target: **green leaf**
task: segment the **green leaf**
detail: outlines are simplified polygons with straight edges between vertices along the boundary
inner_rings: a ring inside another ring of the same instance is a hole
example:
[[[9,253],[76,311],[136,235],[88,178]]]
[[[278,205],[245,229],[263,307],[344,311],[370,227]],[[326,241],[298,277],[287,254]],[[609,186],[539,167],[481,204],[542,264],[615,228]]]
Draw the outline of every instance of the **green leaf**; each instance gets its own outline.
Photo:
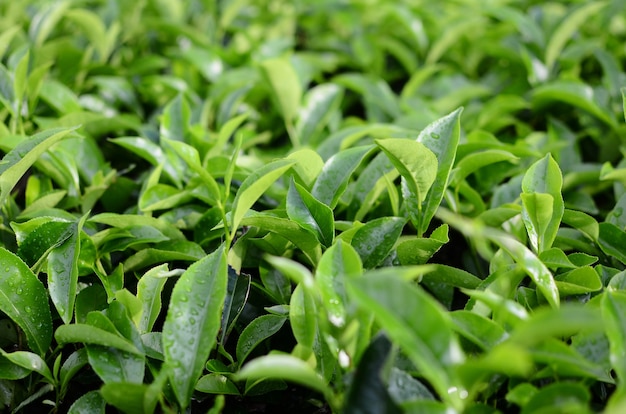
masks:
[[[112,347],[131,354],[139,355],[143,354],[133,343],[117,334],[115,334],[101,328],[86,324],[70,324],[58,327],[55,332],[55,338],[59,344],[74,343],[78,343],[98,345],[105,347]]]
[[[394,403],[388,391],[385,383],[383,377],[387,362],[390,357],[392,346],[391,342],[383,335],[378,335],[370,344],[364,353],[360,360],[353,379],[347,392],[345,403],[345,413],[386,413],[390,414],[394,413],[398,414],[402,412]]]
[[[52,322],[47,293],[44,286],[21,259],[4,248],[0,247],[0,261],[3,267],[0,276],[0,309],[20,327],[26,336],[30,348],[39,355],[45,355],[51,343],[52,335]]]
[[[154,412],[158,401],[157,397],[151,389],[152,385],[140,384],[125,382],[115,382],[113,383],[108,383],[102,386],[100,393],[107,403],[119,409],[123,412],[129,414],[142,413],[149,414]]]
[[[347,311],[348,301],[345,290],[345,283],[347,279],[361,276],[363,272],[361,259],[355,248],[339,239],[333,246],[326,250],[319,262],[315,274],[315,280],[329,320],[332,324],[338,327],[343,327],[347,321]]]
[[[137,284],[137,298],[141,301],[142,307],[139,320],[137,323],[138,330],[142,333],[150,332],[160,313],[162,304],[161,299],[161,294],[168,277],[178,274],[177,270],[169,271],[167,264],[162,264],[151,269],[142,276]]]
[[[613,117],[609,116],[606,111],[599,106],[594,99],[594,94],[593,90],[589,85],[579,82],[564,80],[557,80],[542,85],[532,90],[532,103],[535,110],[541,110],[545,107],[559,101],[579,108],[589,113],[613,128],[617,127]]]
[[[394,342],[398,344],[436,391],[441,399],[455,407],[460,407],[462,403],[459,393],[463,393],[463,388],[455,377],[454,366],[463,362],[464,356],[452,330],[450,321],[444,309],[433,299],[419,288],[409,282],[403,280],[392,274],[382,274],[375,277],[365,277],[351,280],[347,282],[348,292],[362,309],[372,312],[376,320]]]
[[[286,124],[291,124],[297,115],[299,110],[302,97],[302,90],[301,83],[295,70],[291,62],[286,58],[273,58],[262,62],[260,66],[262,76],[272,91],[272,96],[278,107],[278,108],[284,119]]]
[[[248,176],[244,181],[238,190],[232,205],[231,227],[233,230],[237,229],[245,214],[272,184],[290,168],[291,168],[295,162],[283,159],[272,162],[257,170]]]
[[[70,237],[50,252],[47,263],[48,285],[48,289],[51,298],[64,323],[70,323],[74,313],[74,306],[76,295],[78,280],[78,263],[80,255],[81,245],[80,233],[87,216],[83,216],[82,218],[72,225]]]
[[[228,279],[227,290],[221,320],[221,334],[218,341],[223,345],[227,340],[230,333],[234,327],[247,302],[250,291],[251,283],[251,276],[243,273],[238,275],[235,270],[229,266],[228,271]]]
[[[424,144],[416,141],[405,139],[395,139],[391,138],[383,140],[376,140],[376,143],[389,158],[407,184],[412,194],[416,196],[419,209],[425,199],[428,191],[436,179],[438,163],[437,159],[434,153],[427,148]]]
[[[531,315],[531,317],[523,321],[515,327],[515,330],[511,333],[510,342],[525,346],[529,346],[540,343],[547,338],[551,338],[568,337],[580,332],[598,332],[605,328],[601,323],[597,323],[602,319],[598,309],[572,304],[563,304],[559,309],[549,308],[541,308]]]
[[[167,315],[163,328],[163,347],[166,363],[169,367],[170,380],[177,399],[181,407],[185,408],[189,405],[195,385],[201,374],[205,363],[211,350],[215,345],[220,325],[221,312],[226,294],[228,268],[223,245],[218,250],[191,265],[181,276],[173,290]]]
[[[577,412],[579,413],[588,412],[588,406],[591,396],[588,389],[581,384],[570,382],[556,382],[548,385],[542,388],[532,395],[528,401],[521,410],[521,414],[528,414],[540,412],[544,412],[550,406],[550,412],[565,414]]]
[[[603,295],[601,301],[602,320],[604,321],[606,334],[609,340],[610,348],[610,359],[611,365],[616,374],[616,376],[619,380],[620,388],[624,386],[624,380],[626,376],[626,294],[621,291],[606,290]]]
[[[250,380],[265,379],[279,379],[294,382],[317,391],[325,395],[330,395],[330,388],[322,378],[316,373],[314,369],[305,362],[291,355],[273,354],[254,359],[246,364],[236,375],[236,379],[246,379]]]
[[[337,85],[328,83],[315,86],[307,91],[304,98],[303,106],[299,108],[297,121],[295,127],[295,131],[301,144],[309,144],[311,140],[328,122],[333,112],[338,109],[343,97],[343,90]]]
[[[309,231],[314,234],[321,244],[327,247],[331,246],[334,239],[335,231],[333,211],[325,204],[316,199],[304,188],[292,180],[288,192],[286,206],[287,215],[304,229]]]
[[[352,174],[367,154],[372,150],[372,146],[361,146],[343,150],[333,156],[326,162],[313,187],[311,193],[316,199],[334,209],[345,190]]]
[[[402,265],[423,264],[427,262],[443,245],[449,242],[448,232],[449,228],[448,224],[443,224],[433,232],[429,238],[421,238],[409,239],[400,241],[396,249],[397,253],[398,259]]]
[[[438,163],[437,175],[434,182],[427,194],[422,206],[422,213],[418,225],[418,234],[424,234],[427,230],[431,220],[438,208],[443,198],[446,189],[448,185],[448,181],[456,156],[456,152],[460,137],[460,118],[462,111],[461,107],[450,114],[435,121],[422,130],[417,139],[417,141],[423,144],[436,155]]]
[[[282,327],[287,319],[287,317],[275,315],[261,315],[248,324],[241,333],[238,340],[236,349],[237,361],[240,365],[246,360],[249,355],[258,345],[278,332]]]
[[[305,288],[305,284],[298,284],[292,293],[290,302],[289,313],[289,318],[292,331],[298,344],[308,350],[312,350],[318,328],[317,317],[317,306],[314,298],[309,289]]]
[[[488,351],[503,341],[508,337],[508,333],[499,324],[476,313],[469,311],[462,310],[455,311],[450,314],[455,325],[455,330],[475,344],[479,346],[484,351]]]
[[[39,158],[44,153],[53,145],[61,140],[77,128],[73,128],[53,129],[44,131],[30,137],[22,141],[14,148],[5,155],[0,162],[0,205],[3,205],[13,188],[26,172]]]
[[[567,42],[572,38],[577,29],[607,5],[607,2],[601,1],[583,4],[579,7],[572,10],[559,24],[552,34],[545,49],[545,62],[547,67],[552,69],[557,60],[562,53],[562,51]]]
[[[5,358],[14,364],[31,371],[35,371],[44,377],[47,382],[53,385],[57,384],[50,370],[43,359],[39,355],[29,352],[23,351],[19,351],[8,353],[1,349],[0,350],[0,354]]]
[[[218,373],[211,373],[200,378],[195,389],[200,392],[212,394],[225,395],[241,395],[236,385],[227,377]]]
[[[552,246],[561,222],[564,212],[564,204],[561,192],[562,184],[562,177],[560,169],[556,161],[549,154],[532,165],[525,174],[522,183],[522,219],[527,230],[533,248],[538,254]]]
[[[602,289],[603,285],[597,272],[590,266],[584,266],[572,270],[556,277],[556,284],[559,290],[561,296],[575,295],[598,291]]]
[[[406,223],[406,219],[397,217],[382,217],[371,221],[365,224],[357,230],[352,239],[351,244],[361,257],[364,268],[369,269],[378,266],[390,253],[399,238]]]
[[[626,253],[624,250],[624,246],[626,246],[626,232],[613,224],[607,222],[599,224],[599,238],[598,243],[603,252],[609,256],[615,258],[626,265]]]
[[[79,398],[72,404],[68,411],[68,414],[104,414],[105,412],[106,402],[101,395],[99,391],[90,391]]]

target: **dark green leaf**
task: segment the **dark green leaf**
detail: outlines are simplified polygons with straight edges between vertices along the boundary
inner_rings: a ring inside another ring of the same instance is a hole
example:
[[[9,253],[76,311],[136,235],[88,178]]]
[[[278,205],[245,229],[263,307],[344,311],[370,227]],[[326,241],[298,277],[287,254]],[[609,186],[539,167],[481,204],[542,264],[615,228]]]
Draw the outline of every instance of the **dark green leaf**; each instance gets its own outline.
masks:
[[[0,261],[4,267],[0,276],[0,310],[13,320],[22,330],[26,336],[30,348],[39,355],[44,355],[48,350],[52,337],[52,322],[47,293],[43,285],[22,260],[18,257],[4,248],[0,247]]]
[[[406,223],[406,219],[397,217],[383,217],[371,221],[359,228],[354,235],[351,244],[359,254],[363,262],[363,266],[367,269],[376,267],[387,257],[395,245]]]
[[[296,183],[292,180],[288,191],[286,209],[288,217],[297,223],[304,229],[309,231],[315,235],[321,244],[327,247],[331,246],[334,239],[335,231],[333,211],[325,204],[316,199],[303,187]]]
[[[227,268],[225,252],[223,246],[216,251],[191,265],[181,276],[173,290],[167,315],[163,328],[163,346],[166,363],[169,367],[171,384],[177,399],[181,407],[188,407],[196,383],[200,376],[211,349],[214,347],[220,326],[221,313],[227,288]]]

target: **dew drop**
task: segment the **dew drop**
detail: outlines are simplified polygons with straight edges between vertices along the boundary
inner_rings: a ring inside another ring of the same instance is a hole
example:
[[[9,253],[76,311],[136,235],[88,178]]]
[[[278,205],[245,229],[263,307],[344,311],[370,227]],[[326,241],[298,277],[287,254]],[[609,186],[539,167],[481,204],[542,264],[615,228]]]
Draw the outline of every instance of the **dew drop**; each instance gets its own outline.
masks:
[[[623,213],[623,209],[621,208],[617,208],[613,211],[613,215],[616,217],[620,217]]]
[[[5,270],[6,273],[9,273],[11,269],[9,268],[11,267],[6,267]]]
[[[436,133],[432,132],[431,131],[430,136],[431,138],[435,139],[439,139],[440,137],[440,135]]]
[[[188,302],[189,299],[188,298],[186,295],[181,295],[180,300],[182,302]]]
[[[29,306],[25,306],[25,308],[24,308],[27,314],[28,312],[28,314],[32,313],[32,308]]]
[[[196,321],[195,318],[189,318],[189,322],[191,325],[195,325]]]

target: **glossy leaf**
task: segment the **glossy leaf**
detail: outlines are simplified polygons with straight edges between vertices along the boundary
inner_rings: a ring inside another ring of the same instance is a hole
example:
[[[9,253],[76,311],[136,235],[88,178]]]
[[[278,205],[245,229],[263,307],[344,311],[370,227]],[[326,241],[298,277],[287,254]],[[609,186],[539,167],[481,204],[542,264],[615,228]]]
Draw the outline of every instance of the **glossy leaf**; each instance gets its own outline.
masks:
[[[363,265],[366,269],[373,268],[380,264],[390,253],[398,239],[406,223],[405,219],[397,217],[384,217],[370,221],[358,229],[354,235],[351,244],[361,257]]]
[[[347,279],[361,276],[363,271],[360,257],[357,251],[350,245],[340,240],[338,240],[333,246],[326,250],[319,262],[315,275],[315,280],[329,320],[332,324],[338,327],[343,327],[347,321],[347,311],[348,301],[345,289],[345,284]]]
[[[44,377],[47,382],[54,385],[56,382],[49,368],[44,360],[39,355],[29,352],[23,351],[19,351],[8,353],[3,350],[0,350],[0,354],[5,358],[14,364],[31,371],[35,371]]]
[[[233,268],[229,266],[228,271],[228,276],[227,291],[225,297],[221,320],[221,334],[219,338],[219,343],[224,344],[235,325],[247,302],[250,291],[251,283],[251,276],[243,273],[238,275]]]
[[[174,270],[170,272],[166,263],[155,267],[151,269],[142,276],[137,284],[137,298],[141,301],[142,307],[140,318],[137,322],[137,326],[140,332],[150,332],[154,324],[160,313],[162,301],[161,294],[168,277],[175,275],[177,272]]]
[[[207,358],[216,341],[216,337],[220,327],[221,312],[226,292],[227,280],[227,266],[224,248],[223,247],[191,265],[181,276],[173,290],[167,315],[163,328],[163,346],[166,363],[170,370],[170,380],[177,399],[181,407],[188,407],[196,383],[200,376]]]
[[[442,399],[454,406],[458,406],[462,403],[457,392],[448,392],[452,388],[461,391],[460,385],[455,378],[453,366],[460,363],[465,359],[451,328],[450,322],[444,311],[431,297],[415,286],[392,275],[381,275],[377,277],[366,277],[348,281],[348,291],[361,307],[372,312],[377,322],[384,328],[391,339],[396,342],[418,368],[423,375],[432,385]]]
[[[241,333],[238,340],[236,349],[237,361],[240,365],[246,360],[249,355],[261,342],[275,334],[281,329],[287,319],[286,317],[274,315],[262,315],[249,323]]]
[[[288,217],[297,223],[304,229],[309,231],[314,234],[322,245],[328,247],[333,243],[335,230],[333,212],[327,205],[317,200],[304,188],[292,180],[288,191],[286,208]]]
[[[52,250],[48,257],[48,288],[52,301],[65,324],[70,323],[73,318],[79,271],[78,265],[81,247],[81,239],[80,235],[86,216],[83,217],[72,225],[70,237],[57,247]]]
[[[376,140],[377,144],[389,158],[407,184],[412,194],[416,196],[419,208],[426,197],[426,195],[436,178],[438,164],[436,156],[424,144],[412,140],[394,139],[387,139],[385,140]]]
[[[197,391],[205,393],[223,395],[239,395],[241,394],[234,383],[224,375],[217,373],[211,373],[200,378],[196,386]]]
[[[308,350],[312,350],[318,328],[317,315],[318,311],[316,302],[311,292],[299,284],[294,290],[291,296],[289,311],[289,318],[292,331],[298,344]]]
[[[562,297],[563,296],[581,294],[598,291],[602,289],[603,285],[597,272],[589,266],[583,266],[572,270],[556,277],[556,284]]]
[[[462,112],[462,108],[460,108],[446,116],[441,118],[427,126],[418,136],[417,141],[423,144],[436,155],[438,163],[437,175],[434,183],[428,192],[422,205],[423,215],[420,217],[418,225],[418,233],[423,235],[426,231],[431,221],[444,196],[444,193],[448,185],[449,176],[456,157],[456,152],[460,137],[460,117]]]
[[[142,355],[141,351],[137,349],[133,343],[117,334],[115,334],[101,328],[86,324],[69,324],[58,327],[55,332],[55,338],[60,344],[75,343],[91,344],[106,347],[112,347],[131,354]]]
[[[288,170],[293,165],[293,161],[283,160],[278,160],[264,166],[247,177],[238,190],[232,205],[231,229],[237,229],[245,214],[272,184]]]
[[[599,245],[603,252],[608,255],[615,258],[621,262],[626,264],[626,254],[623,248],[626,242],[626,232],[613,224],[607,222],[599,224]]]
[[[561,170],[555,160],[549,154],[532,165],[526,173],[522,182],[522,218],[526,227],[533,249],[539,253],[546,249],[550,248],[556,237],[564,211],[564,202],[561,194],[562,182]]]
[[[236,378],[252,380],[257,379],[280,379],[294,382],[312,389],[324,394],[329,394],[330,390],[324,380],[305,362],[293,356],[289,355],[274,354],[257,358],[249,362],[237,373]]]
[[[41,132],[20,142],[17,146],[7,153],[0,161],[0,205],[4,204],[11,191],[26,172],[38,159],[45,152],[53,145],[67,136],[77,128],[66,128],[64,129],[52,129]]]
[[[334,155],[325,163],[323,168],[313,186],[311,194],[318,200],[332,208],[336,206],[340,198],[346,189],[349,180],[352,174],[367,154],[371,151],[372,147],[368,146],[363,146],[346,149]]]
[[[47,293],[43,285],[22,260],[18,257],[4,248],[0,247],[0,261],[3,266],[0,278],[0,310],[13,320],[22,330],[26,336],[30,348],[39,355],[44,355],[47,351],[52,339],[52,322]]]
[[[105,412],[106,402],[98,391],[90,391],[79,398],[71,405],[68,411],[68,414],[104,414]]]

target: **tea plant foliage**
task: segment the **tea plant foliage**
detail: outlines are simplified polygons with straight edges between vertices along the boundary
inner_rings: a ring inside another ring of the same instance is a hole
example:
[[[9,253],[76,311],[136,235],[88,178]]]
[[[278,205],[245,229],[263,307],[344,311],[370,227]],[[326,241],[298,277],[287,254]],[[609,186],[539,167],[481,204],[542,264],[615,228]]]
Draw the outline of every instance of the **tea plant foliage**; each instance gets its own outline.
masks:
[[[164,1],[46,2],[31,0],[0,4],[0,411],[72,413],[280,412],[391,413],[622,412],[626,406],[626,193],[625,154],[626,121],[626,6],[620,1],[533,2],[339,1]]]

